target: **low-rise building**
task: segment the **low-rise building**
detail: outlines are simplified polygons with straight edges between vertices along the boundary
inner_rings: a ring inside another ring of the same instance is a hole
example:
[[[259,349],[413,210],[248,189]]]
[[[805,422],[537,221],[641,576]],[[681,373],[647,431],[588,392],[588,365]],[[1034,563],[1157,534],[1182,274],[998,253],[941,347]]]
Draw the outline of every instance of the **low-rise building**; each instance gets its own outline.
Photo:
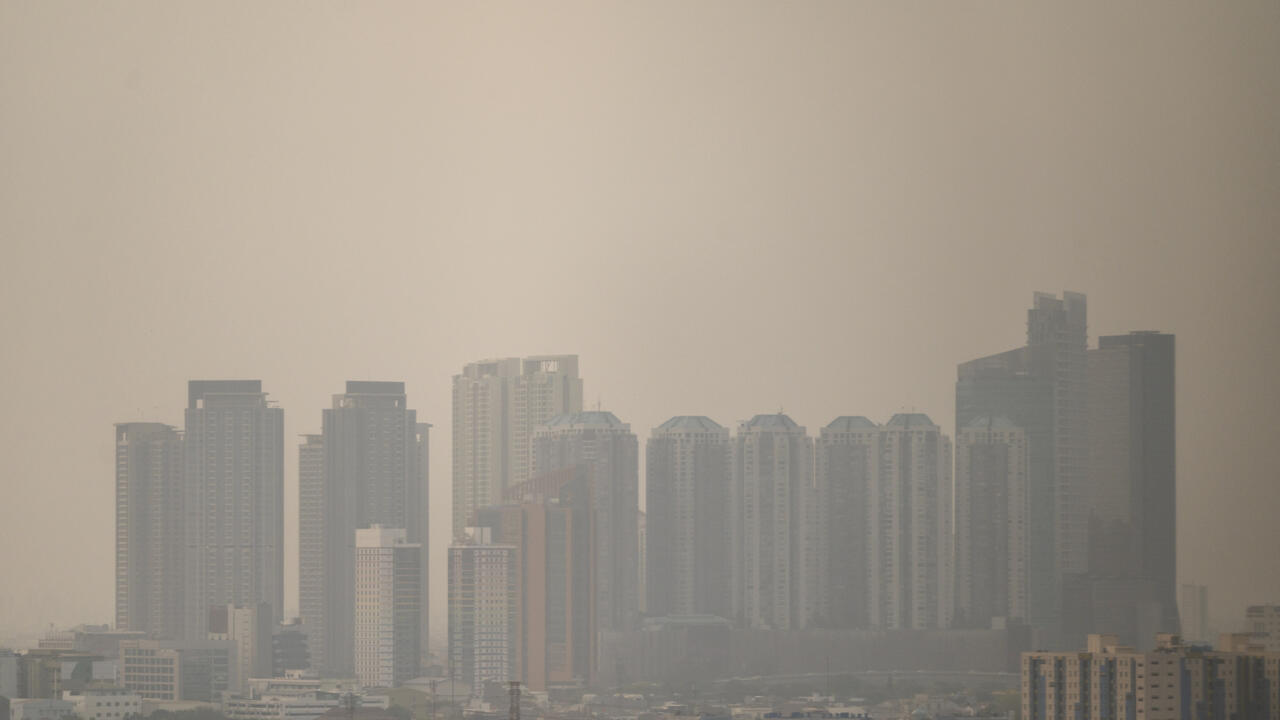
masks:
[[[63,699],[73,704],[75,715],[82,720],[123,720],[135,716],[140,716],[142,712],[142,697],[131,690],[112,684],[94,683],[82,689],[64,691]]]
[[[61,720],[74,712],[73,704],[64,700],[49,698],[18,698],[10,700],[10,709],[9,720]]]
[[[1184,644],[1176,634],[1158,634],[1154,650],[1142,651],[1119,645],[1116,635],[1090,635],[1086,652],[1035,652],[1022,654],[1022,720],[1233,720],[1238,718],[1280,720],[1280,655],[1262,652],[1258,645],[1241,644],[1238,636],[1224,636],[1217,650]]]
[[[228,641],[212,640],[180,643],[165,641],[135,640],[122,642],[120,649],[119,684],[137,693],[145,700],[168,702],[180,701],[217,702],[228,687],[230,656],[230,645]]]

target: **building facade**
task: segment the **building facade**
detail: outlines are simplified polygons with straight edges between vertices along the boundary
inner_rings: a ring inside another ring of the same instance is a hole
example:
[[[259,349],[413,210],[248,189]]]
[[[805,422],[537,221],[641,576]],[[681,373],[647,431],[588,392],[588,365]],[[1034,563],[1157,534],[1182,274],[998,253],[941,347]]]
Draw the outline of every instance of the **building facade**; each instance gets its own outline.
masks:
[[[1216,651],[1183,644],[1176,634],[1159,634],[1152,650],[1143,652],[1119,644],[1116,635],[1089,635],[1087,652],[1022,654],[1022,720],[1275,720],[1280,717],[1277,688],[1280,684],[1280,656],[1237,645],[1229,635]]]
[[[313,654],[313,666],[323,675],[346,677],[354,673],[354,548],[351,541],[357,530],[379,525],[405,529],[408,543],[424,546],[427,536],[428,467],[426,462],[427,426],[417,422],[416,412],[408,408],[404,382],[347,381],[345,393],[334,396],[332,407],[323,411],[321,437],[308,436],[300,447],[300,570],[299,581],[300,609]],[[426,582],[426,552],[417,554],[422,562],[417,577]],[[417,644],[425,649],[425,628]],[[418,597],[427,597],[425,586]]]
[[[870,492],[872,506],[869,547],[868,606],[871,626],[883,629],[942,629],[950,626],[953,596],[952,583],[952,443],[925,414],[900,412],[879,429],[879,461],[874,484]]]
[[[822,558],[819,539],[823,534],[823,522],[815,516],[820,507],[813,481],[813,445],[805,430],[785,414],[759,415],[740,425],[732,444],[732,490],[733,512],[731,529],[735,619],[745,627],[776,630],[801,629],[813,623],[820,611]]]
[[[957,432],[955,466],[955,624],[961,627],[988,628],[996,618],[1023,622],[1027,617],[1029,505],[1026,493],[1029,468],[1029,457],[1026,433],[1007,419],[978,417]]]
[[[420,675],[421,604],[424,585],[421,577],[422,545],[408,542],[408,531],[398,528],[374,527],[355,531],[354,614],[354,653],[355,675],[362,686],[391,688]]]
[[[194,641],[203,637],[210,608],[231,604],[269,603],[276,618],[283,614],[283,410],[272,405],[258,380],[198,380],[189,382],[189,402],[185,412],[184,452],[186,557],[185,636]]]
[[[716,615],[727,618],[732,616],[729,531],[731,507],[731,461],[728,429],[704,416],[676,416],[654,429],[646,446],[645,585],[647,614],[658,616]]]
[[[1208,608],[1208,586],[1199,584],[1184,583],[1180,585],[1179,596],[1179,614],[1183,637],[1190,641],[1199,643],[1208,642],[1211,638]]]
[[[1247,628],[1254,641],[1271,653],[1280,653],[1280,605],[1271,604],[1248,606],[1246,613],[1246,620]]]
[[[458,533],[469,524],[476,509],[498,504],[505,489],[528,480],[533,470],[533,438],[538,428],[555,416],[582,411],[582,381],[578,375],[578,359],[575,354],[485,360],[469,364],[453,380],[453,532]]]
[[[183,465],[181,436],[175,428],[158,423],[122,423],[115,426],[116,448],[116,542],[115,627],[119,630],[141,631],[157,637],[180,638],[184,633],[185,551]]]
[[[825,598],[820,625],[842,629],[861,629],[870,627],[869,591],[871,534],[873,523],[871,493],[876,484],[879,465],[879,425],[862,416],[841,416],[822,429],[815,445],[816,485],[820,495],[820,504],[827,518],[825,535],[827,564],[826,569]]]
[[[482,695],[486,682],[506,683],[515,678],[518,628],[518,563],[516,546],[493,543],[489,528],[474,528],[470,538],[449,548],[449,666],[451,675],[470,685],[475,696]]]
[[[584,472],[593,516],[590,526],[594,573],[594,597],[591,602],[597,629],[601,631],[627,630],[636,627],[639,621],[639,541],[638,522],[639,508],[638,441],[628,425],[608,411],[589,411],[554,417],[538,430],[534,440],[536,475],[542,476],[576,468]]]
[[[1056,634],[1061,630],[1064,575],[1084,572],[1088,558],[1088,530],[1086,494],[1088,479],[1087,301],[1083,294],[1065,292],[1061,299],[1045,293],[1036,293],[1027,316],[1027,345],[960,364],[957,369],[955,428],[963,428],[978,417],[1004,417],[1023,430],[1027,437],[1029,525],[1038,529],[1028,537],[1028,621],[1043,631]]]

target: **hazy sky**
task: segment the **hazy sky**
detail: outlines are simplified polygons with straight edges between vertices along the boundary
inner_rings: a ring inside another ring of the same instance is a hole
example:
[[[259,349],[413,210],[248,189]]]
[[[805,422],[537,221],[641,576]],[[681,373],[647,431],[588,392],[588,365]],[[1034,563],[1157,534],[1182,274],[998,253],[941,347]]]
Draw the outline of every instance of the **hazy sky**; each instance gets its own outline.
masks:
[[[296,608],[296,435],[320,430],[320,411],[349,379],[404,380],[419,417],[433,423],[433,523],[438,540],[449,520],[450,376],[471,359],[507,355],[578,352],[588,400],[615,412],[641,435],[673,414],[707,414],[725,424],[782,408],[813,433],[840,413],[883,419],[905,407],[926,412],[952,433],[955,363],[1022,344],[1033,290],[1087,292],[1091,335],[1155,328],[1178,334],[1180,579],[1208,582],[1214,618],[1234,620],[1247,602],[1280,601],[1280,281],[1280,3],[895,4],[770,2],[521,3],[0,3],[0,370],[5,378],[0,443],[0,640],[48,623],[109,622],[113,613],[113,422],[147,419],[180,425],[188,378],[257,377],[286,411],[287,604]],[[443,611],[442,573],[436,565],[435,612]]]

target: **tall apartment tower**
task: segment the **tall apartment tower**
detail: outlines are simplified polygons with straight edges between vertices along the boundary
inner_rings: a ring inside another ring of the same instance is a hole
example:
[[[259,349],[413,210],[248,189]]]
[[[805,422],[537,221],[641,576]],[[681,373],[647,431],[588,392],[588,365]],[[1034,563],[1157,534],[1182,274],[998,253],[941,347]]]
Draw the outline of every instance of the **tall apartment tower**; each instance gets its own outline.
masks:
[[[158,423],[137,422],[116,424],[116,610],[115,625],[118,630],[143,631],[158,638],[177,639],[183,637],[185,540],[183,507],[184,499],[181,437],[174,427]]]
[[[759,415],[740,425],[732,444],[733,468],[732,486],[734,515],[730,534],[733,545],[735,616],[746,627],[784,630],[801,629],[812,624],[821,612],[821,542],[823,530],[813,478],[813,445],[804,428],[784,414]]]
[[[416,421],[416,412],[408,408],[403,382],[347,381],[346,393],[333,396],[333,407],[322,412],[323,433],[320,438],[309,437],[300,448],[300,574],[299,579],[300,605],[316,669],[327,675],[349,678],[354,670],[354,623],[355,532],[375,525],[404,529],[409,544],[426,546],[427,467],[423,460],[427,438],[424,426]],[[416,576],[426,582],[426,552],[414,554],[423,564]],[[420,602],[427,594],[424,587],[419,593]],[[322,455],[323,465],[315,463]]]
[[[482,695],[485,682],[507,683],[516,677],[518,622],[517,596],[519,578],[516,546],[494,543],[490,528],[472,528],[469,537],[464,537],[449,548],[448,582],[449,612],[449,667],[452,675],[471,685],[474,696]]]
[[[951,442],[927,415],[916,413],[895,414],[880,430],[879,446],[880,462],[872,495],[874,507],[870,531],[869,616],[873,627],[888,629],[926,629],[949,627],[952,603],[952,530]]]
[[[354,661],[356,677],[364,687],[394,687],[420,675],[421,606],[425,584],[422,578],[422,545],[408,542],[408,533],[402,528],[387,528],[376,524],[371,527],[355,530],[355,552]]]
[[[815,447],[816,481],[825,515],[829,518],[825,535],[827,565],[824,574],[826,579],[825,600],[822,624],[830,628],[859,629],[870,627],[868,582],[871,558],[869,557],[873,507],[871,493],[876,484],[879,462],[879,426],[863,416],[843,416],[835,419],[821,430]]]
[[[1061,300],[1045,293],[1036,293],[1028,316],[1026,346],[959,364],[956,388],[956,428],[963,428],[978,417],[1004,417],[1025,431],[1028,445],[1028,477],[1029,525],[1038,529],[1029,537],[1028,621],[1041,629],[1057,631],[1061,620],[1063,575],[1082,572],[1087,564],[1087,504],[1084,499],[1088,477],[1087,303],[1084,295],[1065,291]]]
[[[595,594],[593,604],[598,631],[632,630],[639,622],[639,547],[638,516],[639,512],[638,443],[629,426],[608,411],[588,411],[554,417],[538,431],[534,439],[535,473],[540,476],[575,467],[585,471],[593,515]]]
[[[674,616],[704,614],[732,617],[729,531],[731,510],[729,431],[705,416],[676,416],[654,429],[646,446],[646,553],[646,610],[649,615]]]
[[[957,432],[955,467],[955,626],[972,628],[989,628],[995,618],[1024,621],[1027,616],[1027,581],[1028,505],[1027,494],[1028,454],[1026,432],[1005,418],[976,418]]]
[[[499,503],[504,489],[529,479],[533,465],[532,441],[537,428],[558,415],[580,412],[582,408],[582,381],[578,376],[578,359],[575,354],[485,360],[469,364],[453,380],[453,529],[456,534],[469,525],[476,509]]]
[[[184,440],[186,553],[185,636],[192,640],[204,638],[210,609],[219,606],[269,604],[274,618],[283,615],[283,410],[269,402],[259,380],[198,380],[189,382],[189,402],[185,414]]]
[[[1135,645],[1158,633],[1179,633],[1176,573],[1176,436],[1174,335],[1152,332],[1137,332],[1099,338],[1099,347],[1088,352],[1090,412],[1090,484],[1087,501],[1090,553],[1087,593],[1092,607],[1078,625],[1120,634],[1122,642]]]

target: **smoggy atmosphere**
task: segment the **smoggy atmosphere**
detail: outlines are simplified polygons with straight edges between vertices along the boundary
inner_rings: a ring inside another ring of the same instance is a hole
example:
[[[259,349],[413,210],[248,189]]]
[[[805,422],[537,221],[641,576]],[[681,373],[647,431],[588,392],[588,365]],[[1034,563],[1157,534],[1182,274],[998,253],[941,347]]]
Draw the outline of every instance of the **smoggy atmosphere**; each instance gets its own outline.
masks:
[[[430,423],[428,583],[433,651],[445,654],[452,483],[453,377],[481,359],[577,354],[584,409],[610,410],[638,436],[641,505],[649,432],[675,415],[707,415],[731,432],[757,414],[784,413],[814,436],[837,416],[924,413],[955,439],[957,364],[1024,346],[1034,292],[1088,296],[1087,341],[1147,329],[1176,335],[1177,582],[1208,586],[1212,628],[1243,628],[1245,605],[1280,602],[1280,421],[1280,71],[1280,6],[1273,2],[1082,5],[803,3],[6,3],[0,4],[0,368],[6,381],[0,420],[0,645],[28,644],[50,627],[114,622],[115,423],[154,421],[182,428],[190,379],[256,379],[284,417],[284,612],[298,614],[298,445],[350,380],[401,381],[419,422]]]

